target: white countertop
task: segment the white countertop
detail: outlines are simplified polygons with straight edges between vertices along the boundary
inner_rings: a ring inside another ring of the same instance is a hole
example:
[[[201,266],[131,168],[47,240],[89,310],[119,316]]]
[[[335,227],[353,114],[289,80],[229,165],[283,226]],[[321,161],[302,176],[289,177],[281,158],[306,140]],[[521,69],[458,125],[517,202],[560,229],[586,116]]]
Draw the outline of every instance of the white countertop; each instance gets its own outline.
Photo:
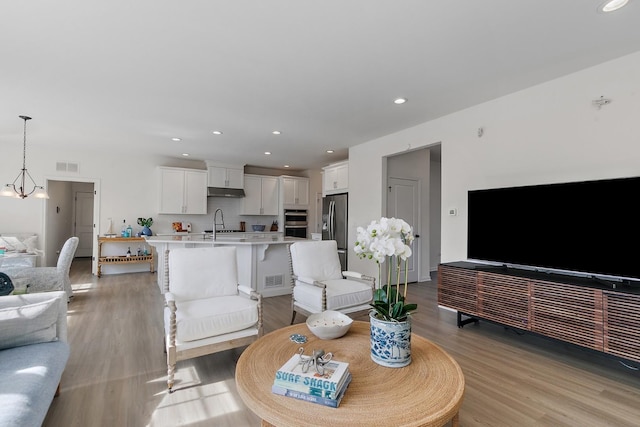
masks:
[[[213,243],[223,245],[228,245],[241,244],[246,245],[269,244],[289,244],[293,242],[306,239],[291,237],[283,237],[281,233],[266,233],[262,234],[252,233],[219,233],[214,241],[211,234],[197,233],[186,234],[151,236],[144,237],[149,244],[158,243],[179,243],[181,242],[195,244],[205,244],[210,245]]]

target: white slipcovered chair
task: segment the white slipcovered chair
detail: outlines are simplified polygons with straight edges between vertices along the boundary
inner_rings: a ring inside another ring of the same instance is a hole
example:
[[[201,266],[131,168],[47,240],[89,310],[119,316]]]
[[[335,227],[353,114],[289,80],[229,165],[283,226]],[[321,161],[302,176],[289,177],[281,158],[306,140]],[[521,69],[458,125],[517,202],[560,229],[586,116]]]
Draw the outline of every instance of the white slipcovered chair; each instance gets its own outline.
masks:
[[[346,314],[370,309],[375,285],[375,279],[357,272],[341,270],[336,241],[332,240],[302,241],[291,244],[289,248],[292,278],[292,316],[291,323],[293,324],[297,312],[301,312],[306,315],[331,310],[338,311]]]
[[[262,296],[250,288],[238,284],[236,254],[236,247],[208,247],[206,248],[183,248],[166,251],[165,262],[165,295],[166,306],[164,312],[165,337],[168,371],[168,392],[172,392],[177,361],[248,345],[262,335]]]
[[[55,291],[66,291],[68,299],[74,296],[69,275],[70,269],[79,241],[79,237],[70,237],[64,244],[59,255],[56,267],[16,267],[8,268],[3,270],[13,281],[22,283],[27,286],[27,292],[31,293]]]

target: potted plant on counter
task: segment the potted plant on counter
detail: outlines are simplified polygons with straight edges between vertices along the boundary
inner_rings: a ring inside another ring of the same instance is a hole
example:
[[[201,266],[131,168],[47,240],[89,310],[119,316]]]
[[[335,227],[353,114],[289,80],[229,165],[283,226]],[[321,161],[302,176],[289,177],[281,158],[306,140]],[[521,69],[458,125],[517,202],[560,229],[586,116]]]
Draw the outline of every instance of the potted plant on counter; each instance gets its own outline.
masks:
[[[400,367],[408,365],[411,361],[410,337],[411,333],[411,321],[410,314],[417,309],[417,304],[407,303],[407,276],[408,260],[412,254],[411,245],[414,239],[412,227],[405,221],[401,219],[383,217],[377,221],[372,221],[366,229],[362,227],[357,227],[357,240],[353,251],[361,258],[374,260],[378,265],[378,286],[374,293],[370,316],[371,330],[371,359],[381,365],[391,367]],[[385,273],[385,284],[381,286],[384,271]],[[383,268],[386,260],[386,272]]]
[[[153,224],[153,220],[151,217],[146,219],[144,218],[138,218],[137,221],[138,225],[142,226],[143,227],[140,233],[142,235],[148,236],[152,236],[152,231],[149,227]]]

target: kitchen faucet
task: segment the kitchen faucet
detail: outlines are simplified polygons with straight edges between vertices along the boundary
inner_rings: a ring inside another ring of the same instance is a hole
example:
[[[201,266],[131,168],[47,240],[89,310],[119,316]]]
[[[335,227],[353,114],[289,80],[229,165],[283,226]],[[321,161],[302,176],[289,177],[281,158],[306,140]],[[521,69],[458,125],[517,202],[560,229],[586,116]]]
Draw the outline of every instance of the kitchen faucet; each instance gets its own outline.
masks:
[[[217,226],[220,225],[222,230],[223,229],[225,228],[224,223],[224,217],[222,209],[218,208],[214,213],[213,226],[213,240],[217,240],[216,239]],[[219,224],[217,221],[217,216],[218,212],[220,212],[221,221]]]

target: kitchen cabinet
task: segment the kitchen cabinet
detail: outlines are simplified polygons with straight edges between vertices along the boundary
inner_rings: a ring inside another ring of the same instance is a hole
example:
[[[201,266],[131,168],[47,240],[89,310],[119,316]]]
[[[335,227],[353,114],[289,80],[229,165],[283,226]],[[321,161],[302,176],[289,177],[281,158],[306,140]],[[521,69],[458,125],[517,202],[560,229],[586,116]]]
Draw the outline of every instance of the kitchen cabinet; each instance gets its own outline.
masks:
[[[280,179],[282,201],[285,208],[307,208],[309,204],[309,179],[300,177],[282,176]]]
[[[256,175],[244,175],[244,186],[245,196],[242,201],[241,215],[269,215],[274,216],[279,214],[279,182],[277,177]]]
[[[208,175],[208,186],[211,187],[244,189],[244,166],[226,165],[214,163],[207,161]]]
[[[207,192],[208,176],[207,171],[200,170],[168,167],[159,167],[159,198],[160,202],[159,211],[160,214],[207,214]]]
[[[348,161],[343,161],[345,162],[336,163],[323,168],[323,195],[342,193],[348,192]]]

